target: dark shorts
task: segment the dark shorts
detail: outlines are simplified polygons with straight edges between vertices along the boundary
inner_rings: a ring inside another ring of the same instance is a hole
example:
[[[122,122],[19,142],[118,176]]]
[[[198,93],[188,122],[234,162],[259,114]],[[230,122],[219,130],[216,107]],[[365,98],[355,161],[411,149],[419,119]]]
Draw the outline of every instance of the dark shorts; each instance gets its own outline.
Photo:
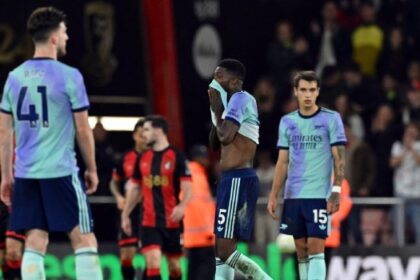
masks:
[[[46,179],[30,179],[16,178],[13,192],[11,220],[11,230],[17,231],[22,230],[38,229],[45,230],[49,232],[69,232],[79,225],[81,233],[89,233],[93,231],[93,221],[90,208],[83,184],[76,173],[69,176]]]
[[[252,235],[252,231],[254,223],[256,205],[259,192],[259,181],[254,169],[240,169],[224,172],[222,173],[217,190],[217,197],[216,212],[214,232],[217,238],[245,240],[250,240]]]
[[[127,235],[120,227],[118,238],[118,243],[119,247],[130,247],[134,246],[137,247],[139,246],[139,242],[140,214],[140,206],[138,203],[130,215],[131,225],[132,229],[132,233],[131,235]],[[118,224],[121,225],[121,223]]]
[[[163,253],[170,256],[177,256],[182,255],[181,234],[180,229],[172,229],[149,227],[141,227],[141,234],[142,252],[146,252],[152,249],[160,248]]]
[[[307,237],[315,237],[325,239],[328,237],[331,225],[330,224],[330,218],[327,212],[326,207],[327,203],[325,199],[285,199],[280,226],[280,231],[281,233],[294,236],[295,239]]]

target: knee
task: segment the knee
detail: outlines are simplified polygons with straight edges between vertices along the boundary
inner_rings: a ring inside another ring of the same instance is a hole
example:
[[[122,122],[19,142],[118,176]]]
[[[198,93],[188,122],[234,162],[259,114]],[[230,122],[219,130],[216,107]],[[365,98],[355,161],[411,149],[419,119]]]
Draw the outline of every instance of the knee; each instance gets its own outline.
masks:
[[[180,271],[180,261],[178,257],[170,257],[172,258],[168,258],[168,263],[169,271],[172,272],[176,272]]]
[[[73,249],[76,250],[81,248],[92,247],[97,248],[97,241],[95,236],[93,233],[83,234],[79,232],[78,234],[72,234],[71,237],[71,241]]]
[[[160,268],[161,255],[160,252],[149,252],[145,254],[146,260],[146,264],[147,268]]]
[[[15,261],[16,260],[20,260],[22,257],[22,253],[23,247],[22,249],[22,244],[14,244],[16,245],[8,246],[7,247],[6,254],[6,258],[7,260],[11,260]]]
[[[227,260],[232,254],[236,249],[237,248],[233,248],[230,246],[217,245],[216,255],[221,261],[226,262]]]
[[[121,248],[120,252],[120,256],[121,260],[132,260],[134,257],[136,253],[137,249],[134,247],[123,247],[125,248]]]
[[[313,238],[315,239],[310,238],[308,242],[308,254],[311,255],[319,254],[320,253],[324,253],[325,247],[325,242],[323,239]]]
[[[47,232],[40,232],[30,231],[27,233],[27,237],[25,243],[25,247],[28,248],[35,250],[39,252],[44,253],[46,252],[49,240]]]

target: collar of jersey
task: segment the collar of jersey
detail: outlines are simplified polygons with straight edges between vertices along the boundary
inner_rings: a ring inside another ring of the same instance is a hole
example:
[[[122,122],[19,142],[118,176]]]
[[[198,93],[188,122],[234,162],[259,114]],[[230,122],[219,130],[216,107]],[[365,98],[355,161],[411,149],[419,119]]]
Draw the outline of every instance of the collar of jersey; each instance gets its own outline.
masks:
[[[302,115],[300,111],[298,109],[298,113],[300,117],[305,118],[311,118],[318,114],[321,110],[321,107],[319,107],[316,112],[315,112],[311,115]]]

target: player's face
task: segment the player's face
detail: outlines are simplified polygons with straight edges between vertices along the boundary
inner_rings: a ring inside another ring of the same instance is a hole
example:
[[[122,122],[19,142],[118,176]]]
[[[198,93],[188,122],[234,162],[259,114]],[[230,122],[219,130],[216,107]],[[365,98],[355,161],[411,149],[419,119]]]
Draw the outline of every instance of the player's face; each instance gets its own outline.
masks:
[[[58,29],[52,35],[52,39],[57,48],[57,54],[60,58],[60,56],[64,56],[66,53],[66,44],[68,39],[67,29],[66,25],[62,22],[61,22]]]
[[[145,122],[143,126],[143,130],[142,134],[145,141],[145,144],[150,147],[154,145],[156,142],[156,134],[155,130],[152,125],[150,121],[146,122]]]
[[[316,81],[312,81],[300,80],[298,86],[294,88],[294,93],[297,98],[299,105],[299,107],[307,110],[313,108],[311,107],[316,106],[316,100],[319,94],[319,89],[318,85]]]
[[[143,135],[143,131],[144,133],[143,127],[138,127],[133,133],[133,139],[135,143],[135,146],[141,149],[141,150],[145,150],[147,146],[146,144],[146,140],[144,136]]]
[[[226,92],[230,93],[234,91],[235,91],[235,80],[236,78],[224,68],[222,67],[217,67],[215,70],[214,75],[214,79],[223,87]]]

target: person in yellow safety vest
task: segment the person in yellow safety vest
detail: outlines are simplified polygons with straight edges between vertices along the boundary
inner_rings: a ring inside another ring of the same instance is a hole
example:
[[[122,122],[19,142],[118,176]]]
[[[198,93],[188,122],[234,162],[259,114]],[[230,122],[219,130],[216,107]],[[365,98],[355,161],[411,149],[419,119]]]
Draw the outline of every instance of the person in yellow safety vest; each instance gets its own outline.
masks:
[[[330,233],[328,237],[325,242],[325,247],[326,261],[328,266],[332,250],[339,247],[341,238],[341,232],[340,228],[341,226],[341,222],[346,219],[350,212],[352,207],[352,201],[350,195],[350,186],[349,182],[344,178],[341,186],[340,201],[340,206],[338,211],[332,215],[331,220],[331,226]]]
[[[183,221],[184,223],[184,231],[183,238],[184,246],[187,250],[188,264],[188,279],[213,280],[215,272],[215,255],[214,251],[215,237],[213,232],[215,212],[215,202],[212,196],[206,169],[209,165],[208,152],[207,147],[199,145],[192,147],[190,154],[191,161],[189,163],[192,179],[192,191],[191,198],[186,207]]]

